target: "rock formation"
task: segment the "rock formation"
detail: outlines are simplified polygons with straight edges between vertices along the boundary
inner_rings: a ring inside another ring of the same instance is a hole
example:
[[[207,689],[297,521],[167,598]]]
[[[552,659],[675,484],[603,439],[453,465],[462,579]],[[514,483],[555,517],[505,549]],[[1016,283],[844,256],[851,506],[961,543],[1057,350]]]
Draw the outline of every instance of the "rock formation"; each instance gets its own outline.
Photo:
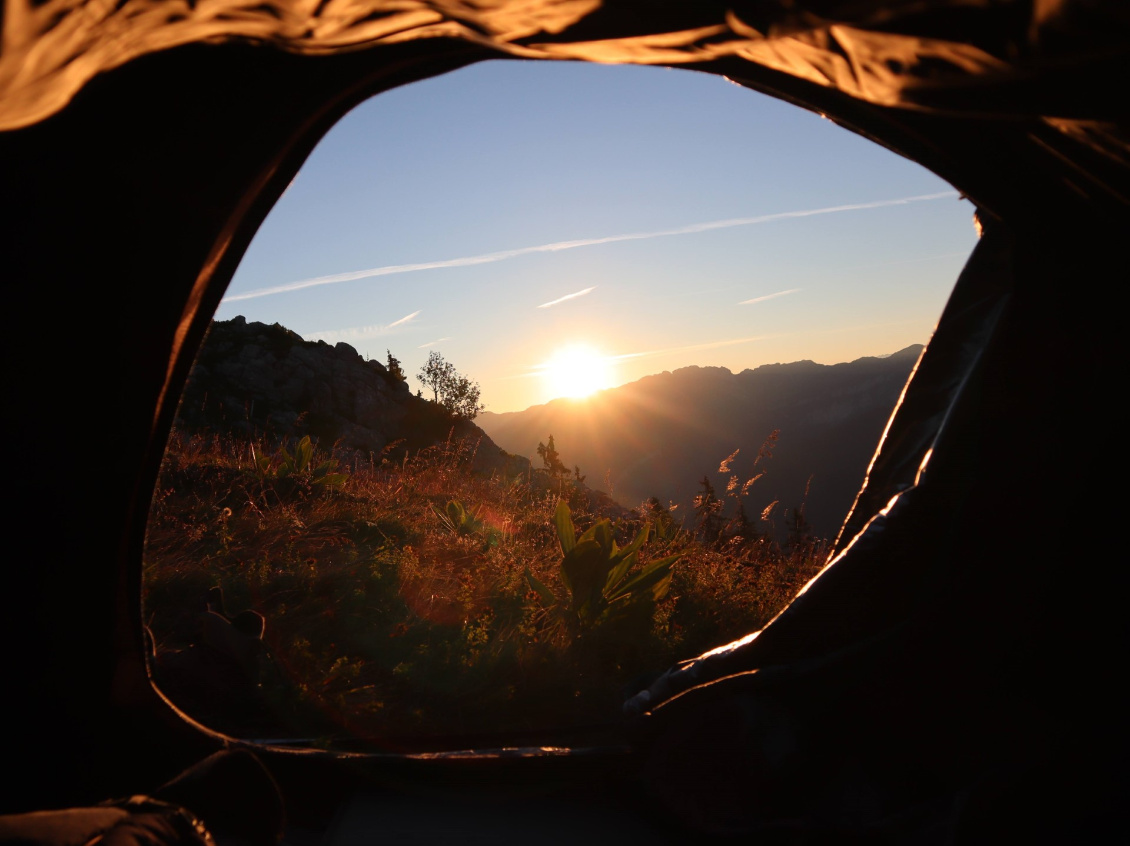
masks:
[[[379,361],[365,359],[351,346],[342,342],[333,347],[323,341],[311,342],[279,324],[268,325],[239,316],[227,321],[214,321],[194,365],[178,411],[176,426],[184,431],[211,430],[246,437],[284,439],[309,435],[327,450],[335,446],[377,455],[386,450],[396,453],[423,448],[448,439],[468,439],[479,443],[472,467],[478,470],[506,469],[517,473],[528,467],[528,461],[504,453],[472,422],[456,419],[438,405],[412,394],[407,383],[394,376]]]

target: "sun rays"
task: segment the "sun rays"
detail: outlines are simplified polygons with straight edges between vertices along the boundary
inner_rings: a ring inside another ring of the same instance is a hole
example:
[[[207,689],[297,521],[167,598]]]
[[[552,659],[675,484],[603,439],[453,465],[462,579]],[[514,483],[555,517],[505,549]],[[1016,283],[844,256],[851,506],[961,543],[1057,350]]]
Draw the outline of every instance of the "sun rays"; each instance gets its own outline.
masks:
[[[536,372],[540,375],[550,396],[557,397],[583,398],[613,385],[613,360],[589,345],[582,343],[576,343],[558,348],[548,360],[536,368]]]

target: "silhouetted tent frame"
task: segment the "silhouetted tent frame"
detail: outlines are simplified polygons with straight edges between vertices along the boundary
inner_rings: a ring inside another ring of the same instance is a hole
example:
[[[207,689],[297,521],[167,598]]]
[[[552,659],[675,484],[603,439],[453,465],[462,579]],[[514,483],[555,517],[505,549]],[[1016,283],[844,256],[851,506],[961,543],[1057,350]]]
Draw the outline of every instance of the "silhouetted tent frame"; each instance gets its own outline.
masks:
[[[957,840],[1008,830],[1010,839],[1095,837],[1123,816],[1126,699],[1117,670],[1125,663],[1124,556],[1108,515],[1118,503],[1116,396],[1124,368],[1118,316],[1109,295],[1126,276],[1122,247],[1130,229],[1129,96],[1130,8],[1116,0],[900,0],[735,0],[729,3],[632,0],[330,0],[323,2],[9,0],[0,45],[0,266],[4,283],[5,447],[8,541],[2,618],[7,790],[0,812],[89,802],[140,790],[231,741],[188,722],[155,691],[147,676],[140,600],[141,554],[151,493],[180,391],[209,321],[252,235],[322,135],[353,106],[374,94],[492,57],[646,63],[712,72],[819,113],[931,169],[976,203],[985,231],[901,400],[837,546],[836,561],[760,635],[677,667],[629,703],[622,744],[605,747],[342,759],[324,753],[262,752],[286,792],[314,806],[359,777],[455,787],[558,783],[578,791],[627,779],[670,801],[683,825],[715,832],[747,832],[779,823],[914,839],[933,821],[946,820]]]

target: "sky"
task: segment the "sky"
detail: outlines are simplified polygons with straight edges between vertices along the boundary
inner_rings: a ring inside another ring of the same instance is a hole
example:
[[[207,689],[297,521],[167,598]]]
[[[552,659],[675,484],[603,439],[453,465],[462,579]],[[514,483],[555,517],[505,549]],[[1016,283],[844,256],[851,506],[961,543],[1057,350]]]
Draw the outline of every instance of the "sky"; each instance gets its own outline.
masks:
[[[690,365],[744,368],[806,359],[829,364],[893,352],[927,340],[976,238],[971,204],[933,173],[819,116],[711,75],[664,68],[502,60],[487,62],[380,94],[352,110],[320,142],[256,234],[215,317],[279,322],[308,339],[348,343],[366,358],[398,357],[416,389],[419,368],[434,350],[479,385],[488,411],[508,411]]]

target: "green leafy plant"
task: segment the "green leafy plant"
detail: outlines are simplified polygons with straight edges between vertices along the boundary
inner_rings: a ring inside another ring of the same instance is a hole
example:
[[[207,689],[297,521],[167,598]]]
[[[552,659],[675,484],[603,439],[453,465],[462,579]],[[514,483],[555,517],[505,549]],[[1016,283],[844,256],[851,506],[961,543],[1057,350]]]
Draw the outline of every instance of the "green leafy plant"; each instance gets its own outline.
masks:
[[[663,545],[670,545],[678,541],[684,533],[680,525],[671,513],[671,509],[662,505],[658,498],[652,496],[645,501],[641,509],[645,516],[650,519],[653,528],[652,535],[654,541]]]
[[[474,514],[468,511],[462,503],[456,500],[447,502],[444,512],[433,507],[434,512],[444,527],[450,532],[454,534],[466,536],[483,533],[486,525]]]
[[[284,446],[280,446],[277,455],[259,454],[252,453],[256,467],[262,477],[278,480],[293,479],[307,482],[315,487],[340,487],[348,478],[348,474],[334,472],[338,466],[338,461],[331,458],[314,465],[314,447],[309,436],[304,436],[295,447],[293,455]]]
[[[478,515],[467,510],[463,503],[457,500],[447,502],[445,509],[441,511],[433,506],[432,510],[442,525],[449,533],[462,537],[478,536],[483,539],[484,550],[501,543],[503,534],[496,529],[487,525]]]
[[[677,554],[652,561],[633,572],[640,552],[650,534],[650,524],[646,524],[626,547],[620,547],[615,540],[609,519],[600,520],[578,537],[568,505],[563,501],[557,505],[554,521],[563,556],[559,573],[568,595],[557,598],[549,587],[527,571],[526,578],[544,606],[575,632],[613,621],[650,614],[656,603],[665,597],[670,587],[673,563],[681,556]]]

